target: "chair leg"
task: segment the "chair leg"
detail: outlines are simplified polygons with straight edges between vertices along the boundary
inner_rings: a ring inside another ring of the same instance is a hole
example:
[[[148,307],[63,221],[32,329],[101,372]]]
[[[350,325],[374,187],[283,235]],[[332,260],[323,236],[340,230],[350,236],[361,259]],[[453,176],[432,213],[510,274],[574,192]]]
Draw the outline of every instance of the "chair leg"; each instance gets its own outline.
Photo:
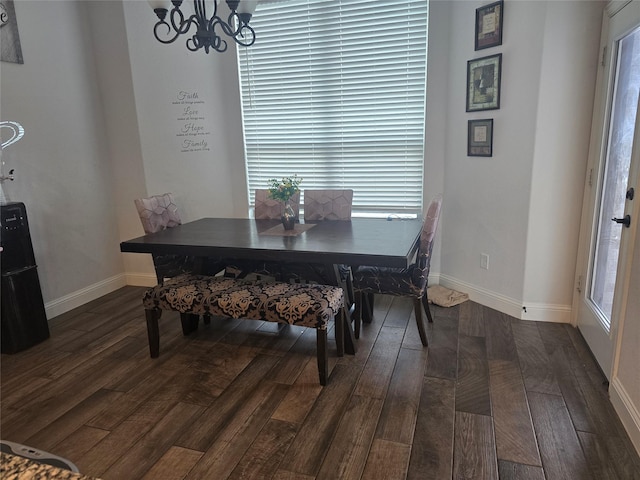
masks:
[[[428,319],[429,323],[433,323],[432,313],[431,313],[427,296],[427,293],[425,289],[425,292],[422,298],[422,304],[423,306]]]
[[[337,356],[341,357],[344,356],[344,350],[345,328],[345,323],[348,319],[348,314],[346,309],[343,305],[338,315],[334,317],[335,329],[335,335],[337,352]]]
[[[183,333],[184,336],[186,336],[198,329],[199,316],[197,315],[186,313],[181,313],[180,315]]]
[[[150,354],[151,358],[157,358],[159,355],[159,328],[158,321],[162,313],[162,310],[150,309],[145,309],[145,314],[147,326],[147,330]]]
[[[328,356],[327,333],[327,329],[316,329],[317,333],[317,361],[319,376],[319,381],[322,386],[327,385],[328,371]]]
[[[369,292],[362,293],[362,321],[365,323],[372,323],[373,319],[373,308],[374,294]]]
[[[422,306],[420,298],[413,298],[416,321],[421,341],[424,347],[428,346],[428,342],[422,316]]]

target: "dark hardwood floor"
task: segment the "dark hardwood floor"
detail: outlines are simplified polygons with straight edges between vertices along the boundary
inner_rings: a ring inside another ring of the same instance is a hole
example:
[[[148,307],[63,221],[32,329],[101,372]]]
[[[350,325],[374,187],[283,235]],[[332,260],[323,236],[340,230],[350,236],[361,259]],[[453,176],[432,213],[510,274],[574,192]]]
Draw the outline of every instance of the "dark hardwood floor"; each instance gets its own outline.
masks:
[[[428,327],[429,348],[422,348],[409,300],[378,296],[372,324],[364,325],[356,356],[335,357],[335,345],[331,345],[331,375],[327,387],[319,386],[315,356],[315,331],[252,321],[213,321],[190,336],[183,338],[178,315],[166,311],[161,318],[161,351],[159,359],[149,359],[140,288],[127,287],[52,320],[50,339],[22,353],[1,356],[1,437],[69,458],[85,474],[113,480],[214,479],[334,480],[339,479],[437,479],[570,480],[640,479],[640,461],[609,402],[603,379],[578,331],[567,325],[519,321],[470,301],[450,309],[433,307],[435,322]]]

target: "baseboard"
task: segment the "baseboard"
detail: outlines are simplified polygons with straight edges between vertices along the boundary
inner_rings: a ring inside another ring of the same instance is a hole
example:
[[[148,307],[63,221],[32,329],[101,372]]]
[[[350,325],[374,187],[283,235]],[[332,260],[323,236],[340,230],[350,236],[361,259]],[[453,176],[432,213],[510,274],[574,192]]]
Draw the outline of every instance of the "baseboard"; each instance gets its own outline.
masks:
[[[617,377],[613,379],[609,388],[610,399],[613,406],[625,428],[638,454],[640,455],[640,413],[637,408],[633,403],[626,390]]]
[[[571,319],[571,306],[548,304],[534,304],[520,301],[476,286],[445,275],[439,275],[439,284],[445,287],[468,294],[470,300],[522,320],[539,321],[561,323],[570,323]],[[431,275],[428,282],[435,284],[431,280]]]
[[[151,287],[155,286],[157,284],[157,280],[155,274],[150,274],[139,273],[135,274],[126,274],[126,285],[136,286]]]
[[[45,309],[47,320],[67,312],[78,307],[127,285],[126,279],[124,274],[120,274],[104,280],[52,301],[45,303]]]

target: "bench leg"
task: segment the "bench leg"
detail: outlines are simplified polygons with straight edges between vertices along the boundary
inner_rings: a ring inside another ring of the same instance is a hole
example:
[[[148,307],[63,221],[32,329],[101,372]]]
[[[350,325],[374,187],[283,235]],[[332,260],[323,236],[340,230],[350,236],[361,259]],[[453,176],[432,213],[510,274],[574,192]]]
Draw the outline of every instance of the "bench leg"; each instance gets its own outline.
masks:
[[[150,354],[151,358],[157,358],[159,355],[159,328],[158,321],[161,315],[162,310],[149,309],[145,309],[145,314],[147,326],[148,339],[149,345]]]
[[[326,385],[328,376],[328,355],[327,334],[327,330],[316,329],[317,333],[317,360],[319,375],[319,380],[321,385]]]
[[[186,336],[198,329],[199,316],[197,315],[185,313],[181,313],[180,316],[182,325],[183,335]]]
[[[337,356],[340,357],[344,356],[344,339],[345,335],[344,331],[345,327],[345,317],[349,317],[346,308],[344,305],[338,315],[334,318],[335,328],[335,335],[337,351]]]

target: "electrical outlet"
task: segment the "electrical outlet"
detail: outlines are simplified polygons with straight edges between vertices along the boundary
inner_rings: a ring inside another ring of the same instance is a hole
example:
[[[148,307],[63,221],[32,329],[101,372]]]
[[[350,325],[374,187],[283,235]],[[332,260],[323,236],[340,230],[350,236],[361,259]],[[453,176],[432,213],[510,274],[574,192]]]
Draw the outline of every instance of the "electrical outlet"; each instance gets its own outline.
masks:
[[[481,253],[481,257],[480,264],[481,268],[488,270],[489,268],[489,255],[484,253]]]

